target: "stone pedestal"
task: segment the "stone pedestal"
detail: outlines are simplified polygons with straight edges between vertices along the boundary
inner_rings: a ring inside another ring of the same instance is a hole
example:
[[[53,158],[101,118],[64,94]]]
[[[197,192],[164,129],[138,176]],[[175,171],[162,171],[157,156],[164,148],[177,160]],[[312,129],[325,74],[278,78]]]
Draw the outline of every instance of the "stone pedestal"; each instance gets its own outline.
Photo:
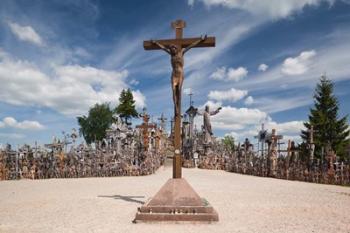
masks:
[[[169,179],[158,192],[156,195],[139,208],[134,221],[137,222],[141,221],[142,222],[172,221],[176,222],[185,221],[190,221],[211,222],[218,221],[218,214],[210,204],[204,199],[199,197],[199,196],[184,178],[180,178],[178,179]]]

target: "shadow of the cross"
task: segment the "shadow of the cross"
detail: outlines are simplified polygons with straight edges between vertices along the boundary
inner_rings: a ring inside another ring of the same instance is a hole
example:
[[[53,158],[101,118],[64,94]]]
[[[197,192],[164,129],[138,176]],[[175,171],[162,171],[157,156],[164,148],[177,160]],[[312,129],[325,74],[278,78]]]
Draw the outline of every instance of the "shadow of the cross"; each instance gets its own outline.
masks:
[[[144,204],[145,202],[137,200],[134,199],[137,198],[143,198],[146,196],[130,196],[114,195],[109,195],[111,196],[105,195],[99,195],[98,197],[112,198],[117,199],[123,200],[128,202],[132,202],[140,204]]]

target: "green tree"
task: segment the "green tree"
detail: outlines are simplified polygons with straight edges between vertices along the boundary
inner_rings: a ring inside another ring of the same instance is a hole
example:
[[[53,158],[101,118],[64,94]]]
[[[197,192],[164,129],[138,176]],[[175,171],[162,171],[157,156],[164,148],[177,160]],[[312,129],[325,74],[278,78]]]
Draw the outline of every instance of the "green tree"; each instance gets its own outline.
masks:
[[[345,158],[346,152],[346,147],[349,142],[348,138],[349,134],[349,126],[347,120],[347,116],[340,118],[338,112],[339,108],[339,104],[337,99],[333,93],[334,86],[331,80],[327,79],[327,76],[322,76],[316,87],[314,97],[314,107],[310,109],[309,121],[304,123],[304,125],[308,130],[302,131],[301,136],[305,141],[309,141],[309,131],[312,125],[315,131],[314,135],[315,151],[315,157],[320,158],[322,148],[326,148],[329,144],[340,158]]]
[[[222,140],[222,142],[226,148],[227,150],[232,151],[235,149],[235,141],[234,137],[230,135],[226,135]]]
[[[113,112],[111,111],[108,103],[102,104],[95,104],[89,111],[87,116],[77,117],[77,120],[80,127],[79,131],[81,135],[85,138],[86,143],[90,144],[94,142],[98,142],[102,140],[102,139],[106,137],[106,131],[111,125],[113,121]]]
[[[135,108],[135,101],[133,97],[133,95],[130,89],[128,89],[122,91],[119,98],[119,104],[116,108],[115,111],[122,119],[123,117],[125,121],[124,122],[128,124],[128,119],[132,118],[133,117],[138,117],[138,114]]]

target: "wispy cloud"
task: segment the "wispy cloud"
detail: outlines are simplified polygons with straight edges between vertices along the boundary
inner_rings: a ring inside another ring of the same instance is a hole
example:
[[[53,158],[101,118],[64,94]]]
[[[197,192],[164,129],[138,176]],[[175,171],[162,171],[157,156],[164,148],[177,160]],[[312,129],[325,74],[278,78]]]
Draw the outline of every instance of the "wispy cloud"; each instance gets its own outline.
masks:
[[[300,107],[309,105],[313,102],[312,97],[311,95],[305,95],[301,96],[297,95],[298,96],[289,96],[281,97],[277,98],[273,96],[267,97],[255,98],[254,103],[255,106],[263,111],[264,111],[271,114],[272,113],[280,112],[293,109]]]
[[[0,128],[11,128],[27,130],[41,130],[45,128],[44,126],[37,121],[23,120],[25,121],[19,122],[14,118],[12,117],[6,117],[1,121],[0,122]]]
[[[11,30],[11,31],[19,40],[29,42],[38,46],[43,46],[44,44],[43,40],[39,34],[30,26],[22,26],[16,23],[12,22],[9,21],[8,24]]]
[[[248,72],[248,70],[247,69],[243,67],[233,68],[220,67],[214,72],[210,75],[211,78],[215,80],[230,81],[236,81],[236,82],[242,79],[247,76]]]
[[[258,109],[252,108],[238,108],[228,105],[222,106],[222,108],[218,114],[211,117],[212,126],[216,129],[227,130],[242,130],[248,127],[255,126],[255,125],[265,121],[269,118],[268,114]],[[204,105],[207,105],[213,110],[222,105],[220,102],[213,102],[209,101]],[[201,117],[197,117],[195,122],[198,127],[201,123]]]
[[[26,137],[24,134],[12,133],[0,133],[0,138],[2,138],[6,140],[11,139],[22,139]]]
[[[335,0],[271,0],[267,1],[255,0],[248,0],[244,1],[238,0],[188,0],[188,4],[193,6],[195,2],[203,2],[207,7],[222,6],[231,9],[236,9],[243,10],[255,15],[267,18],[275,19],[282,18],[289,16],[289,15],[302,10],[306,6],[313,6],[318,5],[322,2],[327,2],[331,5]]]
[[[218,101],[228,101],[235,102],[245,97],[248,93],[248,91],[244,90],[234,89],[236,88],[232,88],[230,89],[225,91],[221,91],[215,90],[209,92],[208,97],[210,99]]]
[[[282,65],[282,73],[288,75],[300,75],[305,73],[308,71],[312,61],[311,60],[316,54],[315,50],[310,50],[312,51],[305,51],[301,52],[299,56],[295,57],[290,57],[285,59]]]
[[[252,96],[248,96],[245,100],[245,102],[244,100],[245,105],[252,105],[254,102],[254,98]]]
[[[258,70],[264,72],[268,69],[268,65],[267,65],[263,63],[264,64],[260,64],[258,68]]]

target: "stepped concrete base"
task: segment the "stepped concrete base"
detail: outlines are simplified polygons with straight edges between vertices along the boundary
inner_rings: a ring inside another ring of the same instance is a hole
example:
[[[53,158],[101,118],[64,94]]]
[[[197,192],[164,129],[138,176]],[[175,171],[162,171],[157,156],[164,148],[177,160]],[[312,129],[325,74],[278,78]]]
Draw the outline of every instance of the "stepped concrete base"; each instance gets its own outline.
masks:
[[[172,221],[179,222],[177,221],[211,222],[218,221],[218,214],[210,204],[204,199],[200,198],[198,194],[194,190],[185,179],[181,178],[169,179],[158,192],[155,196],[138,209],[134,222],[145,221],[143,222],[154,221]]]

